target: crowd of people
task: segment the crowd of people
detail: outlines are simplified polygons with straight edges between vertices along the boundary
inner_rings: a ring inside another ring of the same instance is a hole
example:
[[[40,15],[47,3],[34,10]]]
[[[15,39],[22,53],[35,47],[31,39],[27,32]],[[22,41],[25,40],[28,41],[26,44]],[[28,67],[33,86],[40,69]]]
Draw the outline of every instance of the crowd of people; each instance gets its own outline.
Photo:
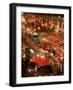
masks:
[[[57,33],[62,33],[63,35],[64,29],[64,16],[62,15],[54,15],[48,14],[50,15],[35,14],[23,14],[21,18],[22,18],[22,28],[23,32],[31,33],[35,32],[48,31],[53,31]]]

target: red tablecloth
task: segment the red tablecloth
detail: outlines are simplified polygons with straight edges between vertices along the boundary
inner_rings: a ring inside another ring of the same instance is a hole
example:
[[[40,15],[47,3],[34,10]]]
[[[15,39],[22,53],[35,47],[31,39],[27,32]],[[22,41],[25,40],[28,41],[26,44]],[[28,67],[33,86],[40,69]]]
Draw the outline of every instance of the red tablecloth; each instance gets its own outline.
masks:
[[[34,58],[30,59],[30,62],[34,62],[38,65],[45,65],[49,63],[49,59],[47,58],[41,58],[37,57],[39,58]]]

